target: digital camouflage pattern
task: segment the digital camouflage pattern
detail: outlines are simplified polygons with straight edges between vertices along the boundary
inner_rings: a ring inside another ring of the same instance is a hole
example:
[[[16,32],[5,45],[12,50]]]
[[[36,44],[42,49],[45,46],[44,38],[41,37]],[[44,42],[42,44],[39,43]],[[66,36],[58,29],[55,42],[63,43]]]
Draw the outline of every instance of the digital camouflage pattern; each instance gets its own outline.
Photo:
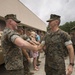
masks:
[[[16,70],[9,70],[7,71],[8,75],[26,75],[28,74],[24,74],[24,69],[20,69]]]
[[[23,62],[24,66],[24,74],[29,75],[30,75],[30,68],[28,60],[27,60]]]
[[[1,42],[3,49],[4,54],[5,66],[7,70],[13,70],[22,69],[24,67],[23,64],[23,59],[22,50],[16,45],[12,42],[11,37],[15,35],[18,35],[19,37],[19,34],[12,30],[8,28],[5,28],[3,32],[3,33],[2,37]],[[15,37],[13,40],[16,39]]]
[[[46,48],[45,52],[46,56],[45,63],[45,67],[46,75],[66,75],[65,72],[65,64],[64,59],[65,45],[64,46],[65,42],[71,40],[70,36],[65,32],[60,29],[56,32],[51,32],[47,33],[44,39],[45,41]]]
[[[5,20],[11,19],[18,23],[20,23],[20,21],[18,20],[16,15],[12,14],[8,14],[5,16]]]
[[[23,54],[23,62],[24,68],[24,72],[26,75],[30,75],[30,67],[28,66],[30,66],[29,63],[29,62],[26,56]],[[27,35],[21,35],[21,39],[22,37],[25,41],[26,40],[28,39]],[[29,54],[28,51],[30,50],[25,51],[28,53],[28,56]]]
[[[46,21],[48,22],[58,19],[60,19],[61,16],[55,14],[51,14],[50,17],[50,19]]]

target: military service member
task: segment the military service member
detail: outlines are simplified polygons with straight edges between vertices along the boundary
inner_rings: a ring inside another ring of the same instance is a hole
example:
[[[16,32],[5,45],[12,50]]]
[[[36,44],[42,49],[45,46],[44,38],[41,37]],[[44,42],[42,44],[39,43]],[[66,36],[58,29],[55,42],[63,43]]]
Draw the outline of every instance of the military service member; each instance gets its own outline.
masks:
[[[23,55],[22,52],[24,53],[27,51],[23,51],[25,50],[20,48],[23,48],[37,51],[37,49],[38,49],[36,45],[34,45],[34,46],[29,43],[21,38],[19,34],[15,31],[17,28],[18,23],[20,23],[20,21],[15,17],[17,16],[13,14],[9,14],[5,16],[6,23],[6,27],[3,32],[1,42],[3,49],[4,54],[5,56],[4,57],[6,70],[8,70],[9,74],[12,75],[27,75],[25,74],[24,73],[23,59]]]
[[[23,55],[23,61],[24,69],[24,73],[28,75],[32,75],[30,71],[29,65],[30,61],[30,57],[28,53],[29,50],[25,50],[24,48],[24,51],[26,51]],[[19,26],[18,24],[18,29],[17,32],[21,35],[19,36],[25,40],[27,40],[27,35],[25,34],[23,34],[23,25],[21,24]],[[23,49],[23,48],[22,47],[22,49]]]
[[[44,45],[45,46],[44,49],[45,47],[45,52],[46,56],[45,61],[45,69],[46,75],[71,75],[72,71],[73,71],[74,61],[74,50],[72,44],[71,39],[68,33],[65,32],[59,28],[60,20],[60,16],[55,14],[51,14],[50,19],[46,21],[49,22],[50,32],[48,29],[48,32],[44,38],[44,39],[41,44],[40,47],[41,49]],[[66,71],[65,70],[64,54],[64,52],[65,46],[68,50],[69,54],[70,61],[69,59],[69,65]]]

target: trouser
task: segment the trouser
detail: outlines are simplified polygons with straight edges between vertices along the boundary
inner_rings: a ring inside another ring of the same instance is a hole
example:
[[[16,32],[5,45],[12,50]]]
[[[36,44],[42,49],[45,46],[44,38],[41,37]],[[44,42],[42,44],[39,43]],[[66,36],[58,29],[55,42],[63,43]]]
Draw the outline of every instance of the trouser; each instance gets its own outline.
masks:
[[[24,73],[24,69],[20,69],[18,70],[10,70],[6,71],[8,72],[8,75],[27,75],[25,74]]]
[[[60,69],[55,69],[46,65],[45,68],[46,75],[66,75],[65,69],[61,67]]]
[[[26,75],[30,75],[30,69],[28,60],[23,62],[24,66],[24,72]]]
[[[8,72],[8,75],[30,75],[29,62],[28,61],[24,61],[23,63],[24,67],[23,69],[15,70],[10,70],[6,71]]]

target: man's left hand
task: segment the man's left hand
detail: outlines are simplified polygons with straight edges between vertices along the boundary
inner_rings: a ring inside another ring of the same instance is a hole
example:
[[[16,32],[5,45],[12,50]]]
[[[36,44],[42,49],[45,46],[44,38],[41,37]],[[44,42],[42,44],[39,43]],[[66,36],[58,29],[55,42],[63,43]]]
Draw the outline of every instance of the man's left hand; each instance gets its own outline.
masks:
[[[69,65],[66,71],[66,75],[71,75],[73,71],[73,66],[71,65]]]

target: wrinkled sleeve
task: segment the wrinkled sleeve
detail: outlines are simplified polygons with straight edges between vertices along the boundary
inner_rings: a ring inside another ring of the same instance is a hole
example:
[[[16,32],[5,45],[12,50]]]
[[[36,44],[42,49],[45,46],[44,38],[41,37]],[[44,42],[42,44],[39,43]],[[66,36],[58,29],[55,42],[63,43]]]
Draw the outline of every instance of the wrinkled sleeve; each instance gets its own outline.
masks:
[[[11,41],[14,42],[16,38],[20,37],[18,35],[14,35],[11,37]]]
[[[66,34],[65,32],[64,37],[65,46],[72,44],[71,38],[69,34],[67,32]]]
[[[17,32],[13,31],[10,31],[8,35],[8,37],[9,41],[10,41],[14,42],[16,38],[20,37],[20,36]]]
[[[70,40],[66,42],[65,41],[65,46],[72,44],[72,41]]]

